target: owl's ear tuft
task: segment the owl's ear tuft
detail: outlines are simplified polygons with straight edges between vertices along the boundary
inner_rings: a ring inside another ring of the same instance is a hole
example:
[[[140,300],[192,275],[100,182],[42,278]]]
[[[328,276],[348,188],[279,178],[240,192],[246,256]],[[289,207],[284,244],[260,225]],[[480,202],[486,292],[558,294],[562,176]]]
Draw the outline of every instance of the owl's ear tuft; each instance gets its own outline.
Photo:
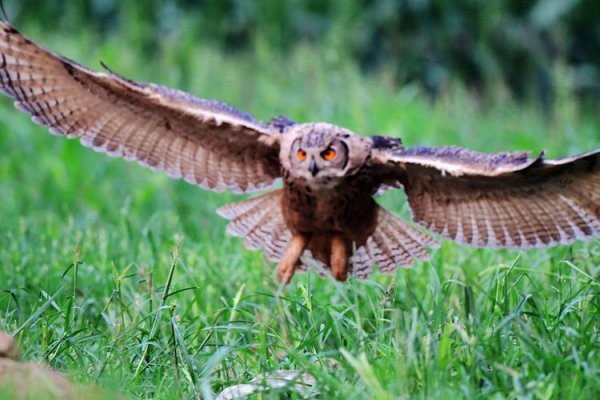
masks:
[[[385,136],[372,136],[368,138],[371,140],[373,148],[379,150],[399,150],[404,148],[404,147],[400,138],[389,137]]]
[[[287,128],[296,124],[295,122],[291,120],[284,116],[280,115],[271,119],[268,124],[269,126],[274,128],[280,132],[280,133],[284,133],[284,132]]]

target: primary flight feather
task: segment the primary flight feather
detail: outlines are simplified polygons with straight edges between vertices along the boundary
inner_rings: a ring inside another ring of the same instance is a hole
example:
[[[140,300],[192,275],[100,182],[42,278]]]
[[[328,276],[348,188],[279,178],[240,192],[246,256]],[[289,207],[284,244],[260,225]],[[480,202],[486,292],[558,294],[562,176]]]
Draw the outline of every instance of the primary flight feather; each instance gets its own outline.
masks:
[[[457,147],[404,147],[399,139],[379,136],[364,137],[329,123],[295,123],[280,116],[265,124],[219,101],[199,99],[182,92],[157,85],[128,80],[107,69],[108,73],[98,73],[36,45],[6,22],[0,20],[0,91],[15,99],[15,105],[57,135],[80,139],[82,144],[109,155],[128,159],[207,189],[240,193],[264,189],[281,179],[284,187],[254,198],[222,207],[217,213],[230,220],[227,233],[243,237],[248,248],[263,249],[268,259],[277,262],[280,282],[289,283],[296,270],[306,270],[310,264],[319,265],[340,281],[352,276],[367,278],[376,264],[382,273],[392,273],[397,266],[409,267],[415,260],[428,258],[427,248],[436,247],[437,241],[380,207],[373,199],[378,192],[391,188],[404,188],[416,222],[431,231],[459,243],[496,248],[528,248],[565,244],[600,236],[600,151],[560,160],[547,160],[520,152],[485,154]]]

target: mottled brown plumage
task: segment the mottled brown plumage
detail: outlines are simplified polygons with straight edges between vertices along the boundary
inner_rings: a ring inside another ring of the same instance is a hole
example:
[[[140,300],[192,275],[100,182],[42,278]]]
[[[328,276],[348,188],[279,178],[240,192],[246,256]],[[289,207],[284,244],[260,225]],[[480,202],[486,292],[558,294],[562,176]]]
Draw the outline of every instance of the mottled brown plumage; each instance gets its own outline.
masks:
[[[282,178],[282,188],[219,209],[218,213],[229,220],[228,233],[243,237],[247,248],[263,249],[269,260],[278,261],[278,279],[287,284],[296,271],[316,266],[320,272],[330,271],[337,280],[345,280],[348,276],[367,277],[376,265],[382,273],[393,273],[397,266],[408,267],[416,260],[428,258],[427,249],[438,245],[435,240],[380,207],[373,198],[379,193],[392,188],[404,188],[416,222],[443,237],[471,245],[501,248],[528,248],[570,243],[600,235],[600,151],[555,161],[533,158],[523,152],[484,154],[456,147],[429,148],[425,147],[404,148],[399,139],[379,136],[362,137],[346,129],[326,123],[297,124],[281,116],[263,124],[249,115],[217,101],[200,99],[179,91],[152,84],[140,83],[125,79],[112,72],[97,73],[40,47],[24,37],[6,22],[0,22],[0,91],[15,99],[16,106],[58,135],[75,138],[97,151],[124,158],[208,189],[247,192],[267,188]]]

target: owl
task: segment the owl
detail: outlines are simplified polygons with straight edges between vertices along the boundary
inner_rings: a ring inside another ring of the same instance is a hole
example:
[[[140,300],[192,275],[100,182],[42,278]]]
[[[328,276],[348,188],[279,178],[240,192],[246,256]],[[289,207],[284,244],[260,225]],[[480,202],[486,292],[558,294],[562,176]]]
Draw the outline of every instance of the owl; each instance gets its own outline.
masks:
[[[457,147],[405,147],[398,138],[377,136],[366,137],[330,123],[297,123],[281,116],[264,123],[219,101],[199,99],[180,91],[153,84],[127,80],[106,67],[106,73],[98,73],[36,45],[6,22],[0,22],[0,91],[14,99],[15,105],[57,135],[80,139],[82,144],[111,156],[124,158],[206,189],[242,193],[268,189],[281,180],[282,186],[246,200],[224,206],[216,212],[229,220],[228,233],[244,238],[246,247],[263,250],[268,259],[277,263],[278,279],[286,285],[296,273],[312,266],[342,282],[351,276],[367,278],[375,266],[384,274],[428,257],[428,249],[437,247],[436,239],[379,206],[375,199],[383,190],[404,189],[415,223],[440,237],[476,247],[507,248],[530,248],[566,244],[600,235],[600,150],[558,160],[545,160],[543,154],[532,158],[525,152],[481,153]]]

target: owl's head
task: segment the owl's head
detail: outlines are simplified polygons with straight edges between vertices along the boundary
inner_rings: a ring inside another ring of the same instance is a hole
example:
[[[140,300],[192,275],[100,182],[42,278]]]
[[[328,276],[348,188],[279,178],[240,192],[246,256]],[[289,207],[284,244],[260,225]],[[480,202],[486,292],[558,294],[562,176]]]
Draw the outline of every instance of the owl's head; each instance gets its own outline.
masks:
[[[280,160],[283,166],[288,170],[290,177],[297,179],[303,179],[312,186],[319,187],[333,187],[345,177],[353,174],[363,165],[369,153],[370,146],[365,139],[346,129],[326,123],[293,124],[283,136],[281,145]]]

